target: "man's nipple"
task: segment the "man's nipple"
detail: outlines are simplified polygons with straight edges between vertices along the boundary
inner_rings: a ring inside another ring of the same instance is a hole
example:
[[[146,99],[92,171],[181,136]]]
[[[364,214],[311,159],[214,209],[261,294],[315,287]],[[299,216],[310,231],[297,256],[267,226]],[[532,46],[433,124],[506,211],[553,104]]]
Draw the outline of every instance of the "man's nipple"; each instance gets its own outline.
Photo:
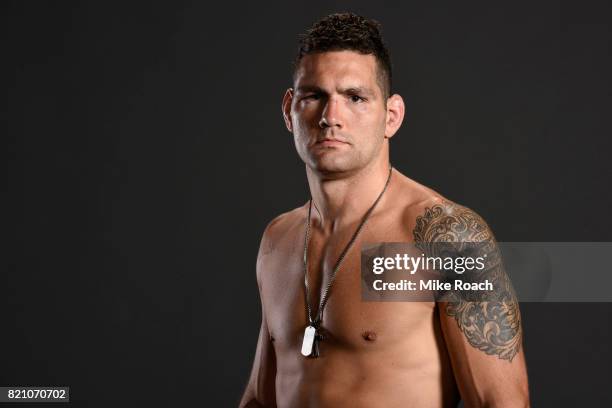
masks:
[[[367,330],[369,331],[367,331],[363,332],[362,335],[363,339],[369,342],[373,342],[376,340],[377,336],[376,332]]]

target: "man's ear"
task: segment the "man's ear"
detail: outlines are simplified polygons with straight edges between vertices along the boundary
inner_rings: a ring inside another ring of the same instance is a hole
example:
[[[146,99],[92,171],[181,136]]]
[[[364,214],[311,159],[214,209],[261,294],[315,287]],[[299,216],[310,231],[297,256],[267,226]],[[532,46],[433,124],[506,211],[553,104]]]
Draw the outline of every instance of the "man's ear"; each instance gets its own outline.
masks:
[[[391,138],[397,131],[400,127],[403,121],[405,110],[405,105],[403,100],[401,96],[396,93],[387,99],[387,111],[385,131],[385,138]]]
[[[293,96],[293,88],[288,88],[285,93],[283,98],[282,105],[282,111],[284,120],[287,128],[289,132],[293,133],[291,117],[291,108]]]

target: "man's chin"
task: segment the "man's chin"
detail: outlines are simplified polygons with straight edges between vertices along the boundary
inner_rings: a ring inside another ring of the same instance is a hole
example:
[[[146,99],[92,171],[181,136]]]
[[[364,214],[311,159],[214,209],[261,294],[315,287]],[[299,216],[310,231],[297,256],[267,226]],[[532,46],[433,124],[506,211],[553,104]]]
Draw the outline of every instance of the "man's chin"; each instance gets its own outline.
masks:
[[[341,177],[343,175],[352,173],[356,170],[355,161],[347,160],[343,160],[343,158],[319,157],[312,160],[311,169],[316,173],[326,177],[333,178]]]

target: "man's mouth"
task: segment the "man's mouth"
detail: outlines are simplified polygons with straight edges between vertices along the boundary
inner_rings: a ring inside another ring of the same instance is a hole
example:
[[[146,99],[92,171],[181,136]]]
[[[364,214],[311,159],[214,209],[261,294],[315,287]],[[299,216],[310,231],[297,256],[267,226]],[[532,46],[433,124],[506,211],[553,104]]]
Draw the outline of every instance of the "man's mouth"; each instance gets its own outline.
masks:
[[[315,144],[315,146],[327,147],[331,147],[340,146],[348,144],[348,143],[340,139],[332,138],[323,138],[325,139],[318,140]]]

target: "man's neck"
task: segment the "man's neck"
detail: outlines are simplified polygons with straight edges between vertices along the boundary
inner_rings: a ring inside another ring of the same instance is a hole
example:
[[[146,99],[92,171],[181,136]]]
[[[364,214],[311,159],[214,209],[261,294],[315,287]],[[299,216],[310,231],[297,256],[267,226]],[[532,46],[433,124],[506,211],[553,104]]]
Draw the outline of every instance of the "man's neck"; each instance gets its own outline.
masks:
[[[308,181],[313,201],[312,217],[314,226],[315,224],[326,233],[331,233],[343,226],[352,224],[361,220],[367,211],[373,204],[382,191],[389,174],[390,163],[386,160],[366,167],[354,173],[342,178],[324,178],[307,167],[306,169]]]

